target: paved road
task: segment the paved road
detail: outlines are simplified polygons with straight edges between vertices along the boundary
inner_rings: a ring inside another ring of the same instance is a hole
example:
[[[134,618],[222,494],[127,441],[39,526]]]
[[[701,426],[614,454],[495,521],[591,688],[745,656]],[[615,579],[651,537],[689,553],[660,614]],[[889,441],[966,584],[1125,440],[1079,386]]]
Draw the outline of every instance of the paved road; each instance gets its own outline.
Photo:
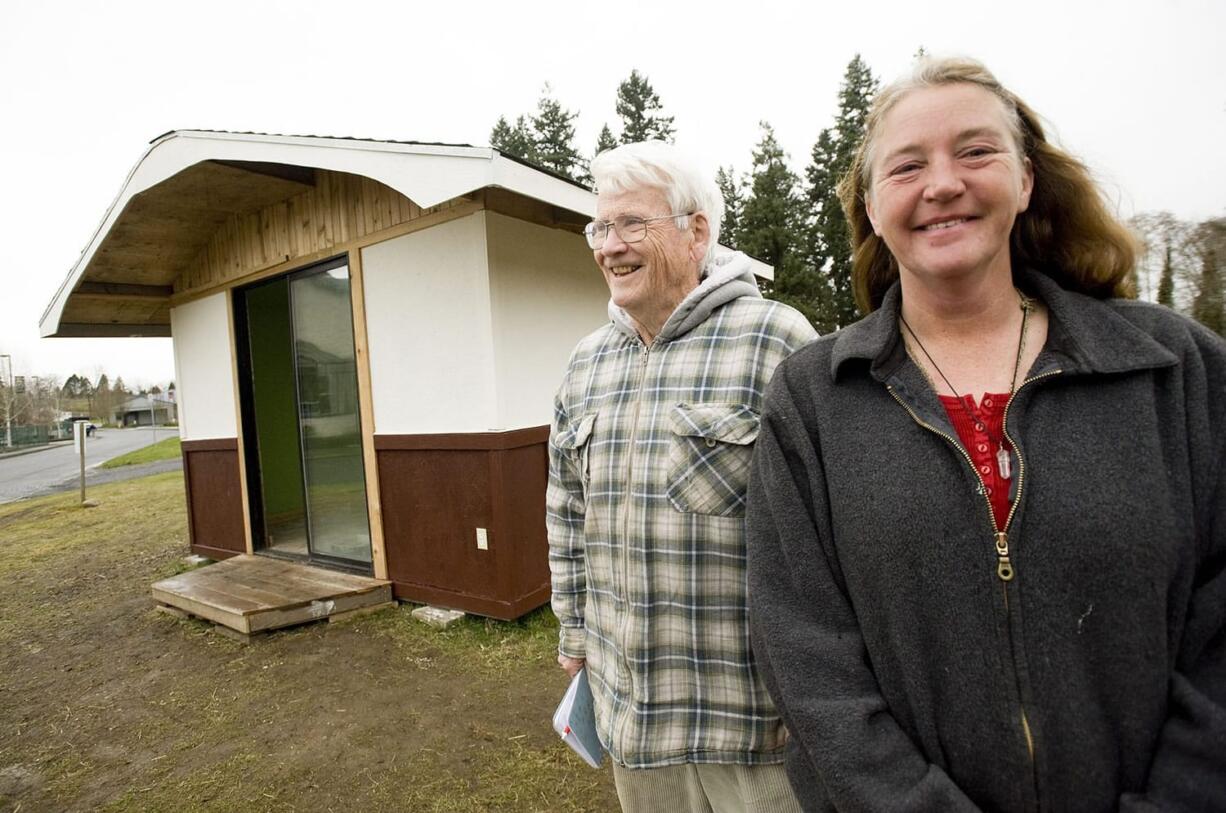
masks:
[[[0,504],[27,497],[76,487],[79,475],[79,457],[73,444],[66,444],[18,456],[0,457]],[[99,464],[114,457],[172,436],[177,430],[172,428],[160,428],[155,431],[148,427],[124,429],[100,429],[94,437],[88,439],[86,459],[87,485],[105,470],[96,470]]]

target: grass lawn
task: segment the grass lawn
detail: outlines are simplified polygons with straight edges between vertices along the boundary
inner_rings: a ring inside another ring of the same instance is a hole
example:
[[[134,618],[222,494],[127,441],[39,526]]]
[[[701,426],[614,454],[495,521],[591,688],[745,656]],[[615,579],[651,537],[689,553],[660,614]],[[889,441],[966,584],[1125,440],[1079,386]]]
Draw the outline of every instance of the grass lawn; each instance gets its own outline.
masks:
[[[407,605],[344,623],[321,623],[270,633],[245,646],[217,634],[204,622],[172,618],[154,611],[148,585],[183,569],[187,551],[182,474],[177,472],[96,487],[97,508],[81,509],[72,493],[0,505],[0,810],[206,811],[495,811],[618,811],[610,770],[592,771],[559,742],[548,721],[567,681],[555,663],[556,622],[546,609],[511,624],[470,618],[442,633],[411,619]]]
[[[101,463],[101,468],[117,468],[123,466],[141,464],[170,459],[177,459],[181,457],[180,438],[176,435],[142,448],[116,457]]]

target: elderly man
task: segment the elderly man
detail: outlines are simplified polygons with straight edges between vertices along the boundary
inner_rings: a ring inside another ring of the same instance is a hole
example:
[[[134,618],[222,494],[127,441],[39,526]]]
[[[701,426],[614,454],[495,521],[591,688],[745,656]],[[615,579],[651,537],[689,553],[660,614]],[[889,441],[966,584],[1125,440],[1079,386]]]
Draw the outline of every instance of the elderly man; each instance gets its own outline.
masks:
[[[613,761],[618,794],[624,811],[799,811],[782,768],[785,730],[753,665],[747,618],[744,512],[748,472],[764,389],[777,363],[817,335],[799,312],[761,297],[747,257],[740,254],[714,258],[723,204],[718,188],[669,144],[651,142],[625,145],[600,155],[590,166],[599,192],[596,217],[585,232],[611,293],[609,323],[581,341],[573,353],[554,406],[547,505],[554,610],[561,624],[559,664],[571,675],[586,665],[600,738]]]

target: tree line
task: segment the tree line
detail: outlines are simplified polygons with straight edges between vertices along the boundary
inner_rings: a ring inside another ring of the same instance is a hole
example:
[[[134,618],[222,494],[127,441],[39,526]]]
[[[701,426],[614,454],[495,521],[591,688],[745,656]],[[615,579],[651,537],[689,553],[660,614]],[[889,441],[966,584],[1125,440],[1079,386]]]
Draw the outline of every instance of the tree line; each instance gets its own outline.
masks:
[[[768,120],[760,121],[760,138],[752,152],[749,170],[739,171],[732,165],[720,167],[715,177],[726,202],[720,241],[774,266],[775,280],[763,283],[763,295],[790,304],[806,316],[821,333],[831,332],[860,318],[852,291],[850,234],[837,195],[837,185],[847,171],[861,139],[868,111],[880,83],[858,53],[846,66],[838,93],[838,106],[832,122],[818,133],[802,177],[795,173]],[[1144,213],[1129,220],[1145,249],[1136,270],[1138,295],[1189,314],[1220,334],[1226,335],[1226,302],[1221,265],[1226,257],[1226,217],[1195,223],[1180,221],[1168,213]],[[490,146],[590,187],[589,158],[575,143],[577,112],[562,106],[546,83],[533,113],[498,118],[490,134]],[[591,156],[620,144],[651,139],[674,141],[675,125],[646,76],[634,69],[615,91],[616,131],[606,122],[600,131]]]
[[[174,382],[170,382],[166,390],[156,385],[146,388],[131,389],[119,375],[112,383],[107,374],[101,373],[95,382],[85,375],[72,374],[63,382],[56,376],[13,376],[11,382],[0,376],[0,437],[9,421],[16,426],[46,426],[56,423],[66,416],[86,417],[110,423],[116,409],[132,398],[143,396],[173,400]]]
[[[1138,296],[1171,307],[1192,317],[1221,335],[1226,336],[1226,299],[1224,295],[1223,264],[1226,260],[1226,217],[1211,218],[1198,222],[1182,220],[1167,212],[1147,212],[1131,217],[1129,224],[1140,240],[1143,250],[1135,271]]]

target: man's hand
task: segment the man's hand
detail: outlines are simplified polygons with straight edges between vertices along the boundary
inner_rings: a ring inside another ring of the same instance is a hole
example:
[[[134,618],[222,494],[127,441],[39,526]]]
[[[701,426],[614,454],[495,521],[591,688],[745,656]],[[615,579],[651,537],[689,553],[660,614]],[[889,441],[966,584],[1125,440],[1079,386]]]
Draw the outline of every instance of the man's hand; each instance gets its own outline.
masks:
[[[559,664],[568,675],[572,679],[585,664],[585,659],[578,659],[559,654],[557,659]]]

